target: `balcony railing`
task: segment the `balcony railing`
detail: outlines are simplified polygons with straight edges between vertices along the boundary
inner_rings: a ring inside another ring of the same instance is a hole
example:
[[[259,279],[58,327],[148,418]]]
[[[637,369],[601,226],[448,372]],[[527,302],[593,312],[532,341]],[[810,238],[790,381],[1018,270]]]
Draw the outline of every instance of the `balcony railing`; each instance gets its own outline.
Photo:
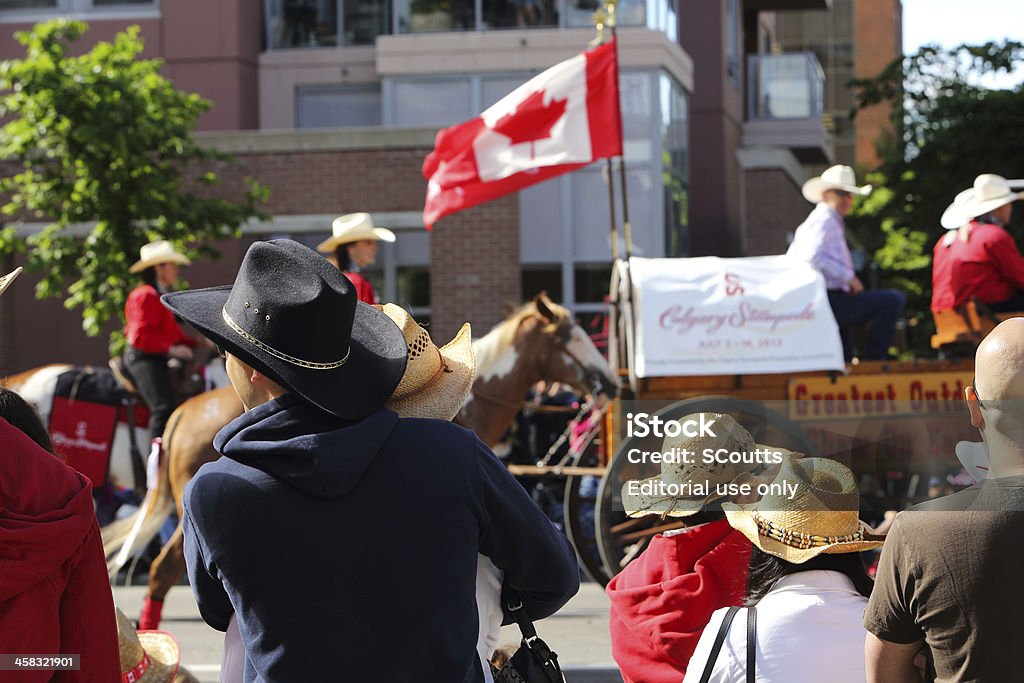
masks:
[[[821,119],[823,112],[824,90],[824,73],[815,55],[809,52],[775,55],[749,55],[748,60],[747,117],[749,121],[766,120]]]

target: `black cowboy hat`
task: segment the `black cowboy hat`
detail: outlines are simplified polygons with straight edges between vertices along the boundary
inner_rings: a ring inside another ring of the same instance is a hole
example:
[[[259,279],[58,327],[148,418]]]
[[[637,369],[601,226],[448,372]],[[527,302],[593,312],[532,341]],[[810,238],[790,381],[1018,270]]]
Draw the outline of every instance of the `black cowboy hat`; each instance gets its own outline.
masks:
[[[161,298],[171,310],[217,344],[279,384],[339,418],[360,419],[383,407],[403,376],[408,351],[401,331],[384,313],[358,301],[354,287],[342,273],[316,252],[290,239],[253,243],[244,257],[234,285],[170,293]]]

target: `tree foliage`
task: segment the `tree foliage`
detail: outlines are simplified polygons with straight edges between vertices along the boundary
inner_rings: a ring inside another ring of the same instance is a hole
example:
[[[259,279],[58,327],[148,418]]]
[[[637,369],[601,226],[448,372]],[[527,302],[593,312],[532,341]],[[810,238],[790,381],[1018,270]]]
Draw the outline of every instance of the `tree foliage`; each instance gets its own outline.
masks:
[[[929,351],[932,247],[944,232],[940,225],[941,214],[960,190],[970,187],[977,175],[988,172],[1011,178],[1024,178],[1024,129],[1020,125],[1020,112],[1024,110],[1024,88],[998,89],[992,85],[999,76],[1010,74],[1024,62],[1024,45],[1014,40],[944,49],[934,46],[924,46],[916,53],[891,63],[877,78],[855,81],[858,92],[858,109],[886,101],[893,106],[895,135],[878,143],[882,166],[866,177],[878,190],[858,206],[847,223],[874,256],[881,273],[882,284],[906,291],[908,298],[907,315],[921,323],[911,341],[918,354]],[[1024,224],[1018,211],[1015,227]]]
[[[110,319],[121,318],[132,279],[128,271],[144,243],[165,238],[194,257],[218,257],[209,242],[237,237],[244,222],[257,214],[257,204],[266,199],[268,190],[247,178],[247,189],[237,202],[216,197],[212,188],[219,182],[216,174],[202,169],[228,158],[198,145],[191,135],[200,114],[212,106],[204,98],[177,90],[160,72],[161,60],[139,59],[143,46],[137,26],[118,34],[112,42],[101,42],[80,57],[72,54],[73,44],[88,28],[83,22],[57,19],[15,35],[27,52],[23,58],[0,62],[0,116],[9,119],[0,131],[0,159],[12,166],[13,174],[0,178],[0,195],[7,199],[1,210],[6,216],[49,223],[42,231],[21,237],[10,224],[0,232],[0,256],[27,251],[28,268],[45,273],[36,291],[39,298],[65,295],[65,307],[82,309],[83,330],[95,337]],[[115,332],[113,345],[119,345],[120,335]]]

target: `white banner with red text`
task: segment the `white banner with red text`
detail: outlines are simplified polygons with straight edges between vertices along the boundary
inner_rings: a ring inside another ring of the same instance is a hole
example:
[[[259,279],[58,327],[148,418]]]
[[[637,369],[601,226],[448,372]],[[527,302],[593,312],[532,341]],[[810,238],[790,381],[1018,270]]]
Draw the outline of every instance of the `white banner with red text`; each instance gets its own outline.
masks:
[[[633,288],[632,317],[636,320],[632,368],[637,377],[741,374],[762,374],[845,369],[840,334],[828,302],[825,283],[820,273],[807,264],[783,255],[727,259],[715,257],[654,259],[633,257],[629,263]],[[624,287],[626,263],[620,263],[618,282]],[[625,306],[626,291],[619,292]]]

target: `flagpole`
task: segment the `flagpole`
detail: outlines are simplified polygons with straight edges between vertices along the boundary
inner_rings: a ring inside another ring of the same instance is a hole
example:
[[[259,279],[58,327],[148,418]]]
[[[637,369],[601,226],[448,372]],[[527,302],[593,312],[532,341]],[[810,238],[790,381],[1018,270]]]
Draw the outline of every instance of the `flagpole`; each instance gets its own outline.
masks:
[[[606,163],[610,216],[611,249],[613,264],[618,261],[618,234],[614,192],[614,170],[611,157],[606,157]],[[603,45],[606,41],[605,31],[607,19],[607,13],[600,7],[592,15],[597,35],[592,45]]]

